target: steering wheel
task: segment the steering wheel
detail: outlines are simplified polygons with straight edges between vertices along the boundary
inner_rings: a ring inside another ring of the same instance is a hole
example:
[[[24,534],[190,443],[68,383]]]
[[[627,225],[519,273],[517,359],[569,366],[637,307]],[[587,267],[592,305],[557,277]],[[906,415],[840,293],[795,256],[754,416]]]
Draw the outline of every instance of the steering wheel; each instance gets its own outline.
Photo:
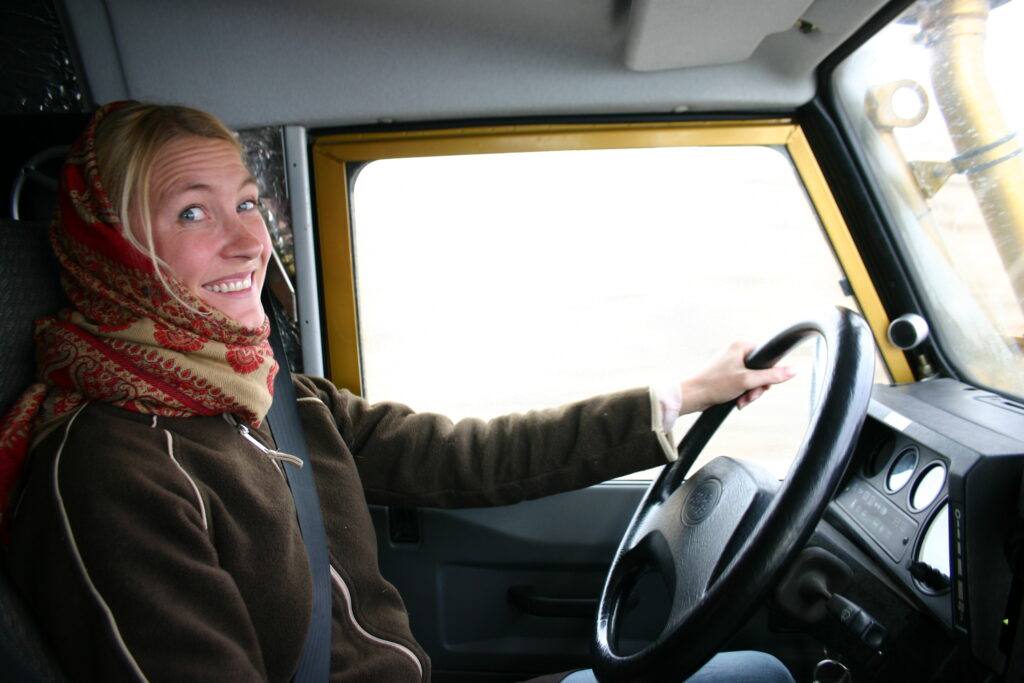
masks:
[[[753,351],[747,358],[748,368],[770,368],[804,338],[818,334],[824,339],[828,354],[820,397],[787,478],[781,484],[761,467],[724,457],[717,458],[687,479],[688,470],[735,404],[734,400],[703,412],[680,443],[678,460],[663,469],[642,500],[620,544],[607,577],[598,608],[594,646],[594,669],[600,681],[649,681],[682,680],[697,671],[751,615],[785,566],[805,543],[840,483],[869,404],[874,367],[874,346],[870,330],[860,314],[839,307],[820,317],[793,324]],[[639,579],[652,571],[661,576],[670,596],[667,622],[657,639],[636,653],[622,654],[618,649],[618,625],[628,597]]]
[[[16,220],[22,219],[48,220],[54,204],[58,186],[58,177],[61,166],[69,148],[66,144],[47,148],[34,155],[21,166],[12,186],[9,202],[10,217]],[[22,215],[22,204],[27,204],[27,215]],[[23,195],[27,195],[29,200],[24,200]]]

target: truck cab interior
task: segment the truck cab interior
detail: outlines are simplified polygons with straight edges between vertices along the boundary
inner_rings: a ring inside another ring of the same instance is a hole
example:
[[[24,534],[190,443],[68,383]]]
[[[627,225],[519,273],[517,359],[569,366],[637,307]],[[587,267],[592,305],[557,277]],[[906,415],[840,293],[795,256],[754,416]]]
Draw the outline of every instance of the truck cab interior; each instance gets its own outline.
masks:
[[[257,179],[276,255],[269,284],[280,304],[293,370],[323,376],[359,395],[455,416],[488,417],[546,407],[607,391],[674,381],[735,336],[762,342],[750,363],[786,360],[799,374],[741,412],[722,405],[673,427],[681,458],[676,465],[513,506],[460,510],[372,508],[382,572],[402,593],[416,638],[430,654],[435,681],[511,681],[593,665],[603,680],[681,680],[717,651],[754,648],[777,656],[799,681],[1024,681],[1024,160],[1021,150],[1024,0],[431,0],[247,0],[29,0],[0,7],[3,228],[3,404],[4,414],[32,376],[32,320],[61,305],[45,238],[60,160],[97,106],[122,99],[184,104],[214,113],[240,135]],[[52,661],[17,595],[2,581],[1,668],[30,680],[75,680]]]

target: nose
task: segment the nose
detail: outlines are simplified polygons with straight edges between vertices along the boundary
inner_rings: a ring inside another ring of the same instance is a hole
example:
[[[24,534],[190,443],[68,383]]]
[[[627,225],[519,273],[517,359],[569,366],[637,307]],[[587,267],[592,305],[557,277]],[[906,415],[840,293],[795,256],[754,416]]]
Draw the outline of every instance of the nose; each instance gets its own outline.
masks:
[[[262,254],[267,238],[267,228],[262,218],[245,220],[242,216],[236,213],[227,226],[228,239],[225,248],[227,257],[249,260],[258,260]]]

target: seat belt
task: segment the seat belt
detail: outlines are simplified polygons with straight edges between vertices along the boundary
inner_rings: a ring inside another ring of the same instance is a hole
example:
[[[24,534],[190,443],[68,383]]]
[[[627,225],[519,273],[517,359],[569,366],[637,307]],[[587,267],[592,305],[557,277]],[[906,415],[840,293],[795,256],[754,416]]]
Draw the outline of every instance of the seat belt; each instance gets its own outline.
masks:
[[[324,683],[329,679],[331,634],[331,597],[327,540],[307,446],[297,411],[296,398],[282,337],[278,329],[278,313],[275,301],[270,301],[271,334],[270,341],[279,369],[274,381],[274,397],[267,419],[278,450],[294,455],[303,461],[301,468],[284,462],[283,466],[294,501],[300,529],[307,552],[312,578],[312,614],[307,635],[293,679],[294,683]],[[267,303],[274,297],[265,297],[263,302]]]

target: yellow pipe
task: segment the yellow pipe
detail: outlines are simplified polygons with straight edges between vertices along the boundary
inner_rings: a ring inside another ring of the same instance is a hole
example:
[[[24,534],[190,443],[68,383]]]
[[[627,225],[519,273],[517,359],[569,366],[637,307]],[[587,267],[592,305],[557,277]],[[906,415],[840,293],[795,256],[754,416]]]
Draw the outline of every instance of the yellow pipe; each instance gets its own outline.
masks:
[[[1019,303],[1024,308],[1024,166],[1022,162],[1020,141],[1003,118],[988,80],[984,57],[984,44],[989,0],[937,0],[922,13],[921,26],[925,37],[933,49],[931,72],[936,97],[957,153],[953,161],[957,170],[966,175],[1010,278]]]

